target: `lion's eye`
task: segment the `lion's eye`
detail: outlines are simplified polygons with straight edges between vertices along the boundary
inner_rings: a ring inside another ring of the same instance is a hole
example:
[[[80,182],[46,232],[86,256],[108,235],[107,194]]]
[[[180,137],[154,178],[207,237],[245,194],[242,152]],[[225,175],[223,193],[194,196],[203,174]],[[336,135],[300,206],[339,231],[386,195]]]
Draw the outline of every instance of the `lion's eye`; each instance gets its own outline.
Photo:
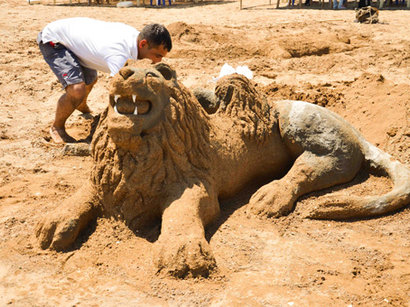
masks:
[[[147,78],[149,76],[154,77],[160,77],[158,75],[153,72],[147,72],[146,75]]]
[[[161,83],[159,77],[154,74],[150,74],[149,72],[146,76],[146,82],[147,86],[151,87],[154,91],[159,91],[161,88]]]
[[[147,82],[154,82],[152,81],[158,78],[156,77],[151,75],[147,75],[146,78]]]

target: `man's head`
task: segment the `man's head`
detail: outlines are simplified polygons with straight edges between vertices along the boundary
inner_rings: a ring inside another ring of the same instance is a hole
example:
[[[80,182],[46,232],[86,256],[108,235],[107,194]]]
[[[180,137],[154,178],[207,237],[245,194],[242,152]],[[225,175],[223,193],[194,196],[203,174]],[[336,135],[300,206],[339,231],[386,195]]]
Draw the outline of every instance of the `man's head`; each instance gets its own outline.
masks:
[[[152,60],[153,63],[157,63],[161,61],[167,54],[172,48],[172,43],[170,35],[167,29],[163,25],[157,24],[149,24],[143,28],[138,37],[138,58],[141,59],[147,58]]]

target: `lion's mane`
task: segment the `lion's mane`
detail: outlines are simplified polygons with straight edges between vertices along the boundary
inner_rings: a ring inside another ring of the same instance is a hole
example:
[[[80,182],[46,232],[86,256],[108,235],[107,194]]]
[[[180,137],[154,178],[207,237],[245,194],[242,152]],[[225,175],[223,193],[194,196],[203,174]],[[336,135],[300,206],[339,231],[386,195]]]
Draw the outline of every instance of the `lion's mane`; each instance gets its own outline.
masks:
[[[219,103],[219,108],[216,114],[220,118],[229,117],[233,122],[235,129],[241,129],[241,134],[243,138],[247,139],[260,144],[264,142],[274,133],[276,133],[275,128],[277,125],[278,111],[267,100],[266,96],[261,93],[261,91],[257,91],[257,86],[254,82],[239,74],[233,74],[220,79],[215,90],[215,94]]]

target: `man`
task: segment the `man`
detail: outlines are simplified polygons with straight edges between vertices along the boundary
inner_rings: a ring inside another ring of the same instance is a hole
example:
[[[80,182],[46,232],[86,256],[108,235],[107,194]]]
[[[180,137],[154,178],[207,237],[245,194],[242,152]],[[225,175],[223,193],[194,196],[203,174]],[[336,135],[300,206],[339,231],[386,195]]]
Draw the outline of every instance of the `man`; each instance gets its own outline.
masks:
[[[141,32],[128,25],[121,23],[108,22],[87,18],[80,17],[57,20],[49,24],[39,33],[37,41],[44,58],[61,83],[66,92],[58,100],[54,122],[50,130],[51,138],[57,143],[67,143],[77,141],[65,131],[65,123],[68,118],[76,109],[83,113],[91,113],[86,100],[93,86],[97,80],[97,71],[109,72],[112,77],[123,67],[127,59],[151,59],[154,64],[160,62],[172,48],[172,42],[168,30],[160,24],[150,24],[144,27]]]

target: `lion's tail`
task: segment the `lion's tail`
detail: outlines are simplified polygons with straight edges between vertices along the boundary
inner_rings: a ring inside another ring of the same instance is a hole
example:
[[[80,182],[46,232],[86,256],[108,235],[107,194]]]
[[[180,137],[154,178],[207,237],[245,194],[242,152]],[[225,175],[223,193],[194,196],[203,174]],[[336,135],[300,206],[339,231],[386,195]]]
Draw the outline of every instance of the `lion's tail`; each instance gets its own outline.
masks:
[[[370,164],[370,166],[385,171],[392,181],[393,185],[392,190],[385,194],[376,196],[375,195],[362,197],[338,193],[334,193],[323,197],[314,207],[309,210],[308,217],[322,219],[338,219],[359,218],[375,216],[379,216],[402,208],[410,204],[410,171],[406,166],[395,160],[388,154],[382,151],[375,146],[366,141],[361,135],[360,137],[365,158]]]

